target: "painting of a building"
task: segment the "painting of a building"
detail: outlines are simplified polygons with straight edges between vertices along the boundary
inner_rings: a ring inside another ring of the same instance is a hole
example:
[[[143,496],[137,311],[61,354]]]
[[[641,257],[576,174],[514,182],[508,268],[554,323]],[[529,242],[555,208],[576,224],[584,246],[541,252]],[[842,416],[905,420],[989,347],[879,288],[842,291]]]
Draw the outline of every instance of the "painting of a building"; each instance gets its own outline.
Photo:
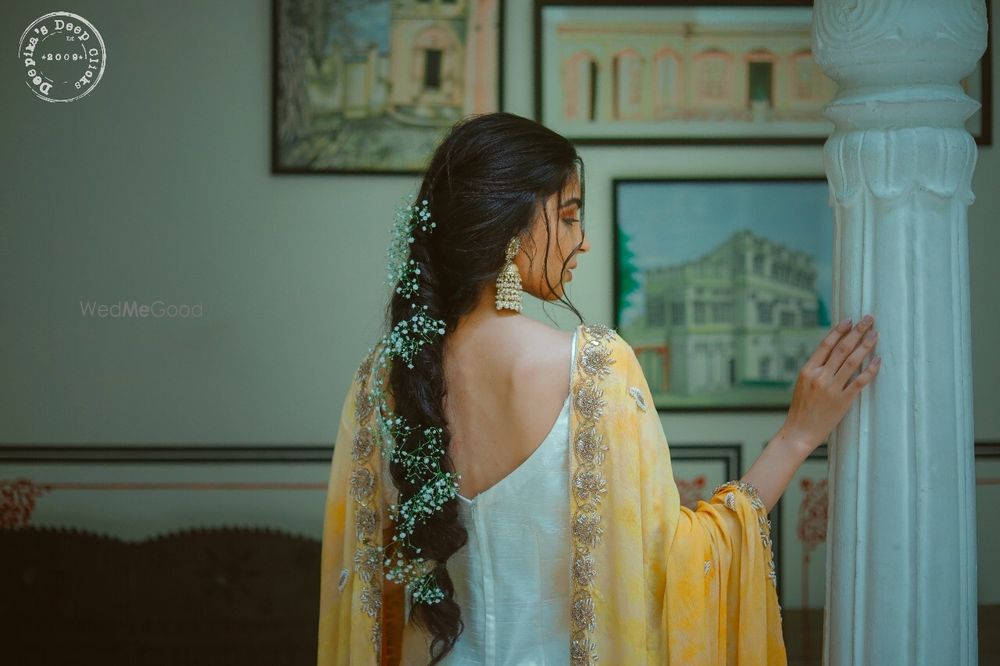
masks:
[[[734,7],[628,7],[612,9],[548,7],[543,14],[543,121],[576,137],[627,136],[825,136],[833,126],[822,114],[823,107],[832,99],[837,86],[815,63],[811,49],[811,7],[771,8],[766,19],[760,12]]]
[[[499,0],[334,0],[318,6],[326,10],[309,12],[310,5],[297,0],[275,0],[283,10],[279,16],[276,138],[281,163],[289,167],[307,166],[318,169],[390,171],[419,171],[444,132],[453,123],[467,114],[498,110],[498,50]],[[328,31],[314,29],[328,23]]]
[[[393,83],[388,100],[390,112],[404,121],[427,121],[450,124],[466,113],[494,110],[496,103],[496,79],[490,73],[495,64],[496,50],[495,32],[491,38],[489,21],[496,11],[495,0],[393,0],[390,22],[390,55],[388,80]]]
[[[645,314],[622,331],[636,351],[652,392],[668,393],[674,398],[712,394],[744,395],[753,391],[759,401],[786,399],[788,389],[826,329],[828,318],[816,293],[816,258],[745,230],[735,234],[705,256],[680,264],[645,270]]]
[[[574,24],[560,25],[556,30],[560,66],[561,119],[568,122],[610,120],[706,120],[753,121],[757,119],[822,121],[821,107],[831,99],[837,86],[815,65],[810,48],[810,28],[808,22],[795,29],[782,26],[706,26],[685,22],[650,25],[614,23],[602,26]]]

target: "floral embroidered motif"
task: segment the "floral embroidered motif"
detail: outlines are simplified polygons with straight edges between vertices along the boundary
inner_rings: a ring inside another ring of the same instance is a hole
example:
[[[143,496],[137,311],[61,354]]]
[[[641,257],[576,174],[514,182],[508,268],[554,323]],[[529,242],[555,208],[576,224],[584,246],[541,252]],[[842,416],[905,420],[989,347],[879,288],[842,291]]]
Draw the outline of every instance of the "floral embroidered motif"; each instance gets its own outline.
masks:
[[[579,471],[576,475],[574,485],[575,491],[580,498],[585,501],[594,501],[599,502],[602,494],[606,493],[606,482],[602,475],[596,471]]]
[[[354,558],[356,569],[360,573],[362,580],[366,583],[370,582],[380,566],[381,555],[379,549],[373,546],[367,545],[356,550]]]
[[[602,323],[595,323],[587,326],[586,327],[590,336],[598,341],[602,340],[609,341],[613,340],[617,333],[613,329]]]
[[[575,445],[577,457],[582,461],[589,463],[600,464],[603,462],[605,453],[609,448],[603,442],[603,436],[593,427],[581,428],[576,435],[576,441]]]
[[[364,499],[371,495],[374,489],[374,477],[371,471],[366,467],[359,467],[352,472],[350,482],[352,495],[358,500]]]
[[[599,524],[600,520],[600,514],[593,512],[578,514],[573,523],[573,533],[575,538],[584,544],[592,547],[597,545],[603,533],[603,527]]]
[[[767,556],[768,576],[774,586],[777,586],[772,540],[770,536],[771,523],[767,517],[766,506],[761,499],[758,491],[754,485],[744,480],[733,480],[718,486],[713,492],[713,496],[730,488],[737,490],[744,494],[750,501],[751,506],[758,512],[757,516],[761,539]],[[736,502],[734,493],[731,489],[724,497],[724,505],[731,510],[736,511]]]
[[[365,586],[361,591],[360,599],[362,611],[366,614],[372,617],[376,617],[380,613],[382,602],[381,592],[374,586]]]
[[[573,639],[571,643],[571,663],[575,665],[580,664],[589,664],[597,661],[596,645],[587,637],[582,639]]]
[[[374,447],[372,435],[368,427],[358,429],[353,438],[352,459],[356,462],[363,462],[367,460],[373,451]]]
[[[629,394],[634,398],[637,404],[642,411],[645,412],[647,411],[646,401],[642,392],[638,387],[633,386],[628,389]]]
[[[370,418],[374,410],[374,406],[371,399],[369,382],[370,378],[369,374],[359,375],[357,391],[355,397],[355,418],[358,423],[364,423]]]
[[[704,571],[705,575],[708,575],[712,568],[712,563],[710,560],[706,560],[704,564]]]
[[[595,341],[595,343],[586,345],[581,351],[581,364],[584,370],[588,375],[595,376],[607,376],[610,372],[610,365],[614,362],[611,357],[611,353],[607,346],[601,344]]]
[[[369,382],[371,371],[374,361],[374,352],[369,352],[362,361],[357,370],[356,375],[358,384],[355,396],[355,418],[360,423],[366,422],[373,412],[373,405],[370,398],[369,391]]]
[[[596,617],[593,600],[589,592],[582,591],[577,593],[572,605],[571,614],[572,620],[575,627],[578,631],[593,631],[596,627]]]
[[[367,380],[371,372],[373,366],[375,354],[372,352],[365,356],[358,368],[357,373],[357,377],[362,384],[367,384]]]
[[[593,557],[588,551],[584,553],[577,553],[574,559],[573,568],[573,573],[575,581],[582,586],[587,586],[595,579],[596,574]]]
[[[373,503],[378,478],[374,471],[372,456],[375,446],[370,421],[374,414],[374,405],[369,388],[374,361],[378,352],[377,346],[364,358],[357,372],[358,386],[355,405],[355,414],[357,431],[353,439],[351,455],[354,464],[350,479],[350,492],[356,502],[354,518],[356,540],[354,558],[354,564],[362,584],[360,594],[361,610],[373,619],[370,638],[376,662],[381,661],[381,617],[382,599],[381,554],[377,543],[373,542],[379,519]],[[346,585],[347,572],[346,568],[341,575],[341,586]]]
[[[358,422],[364,422],[370,417],[373,412],[373,407],[369,395],[365,392],[364,385],[359,385],[358,394],[356,397],[355,410],[355,417]]]
[[[599,387],[583,384],[578,387],[575,393],[575,405],[578,411],[589,421],[595,421],[600,418],[605,402],[603,399],[603,392]]]
[[[363,541],[371,537],[374,533],[377,526],[378,517],[375,511],[371,508],[367,506],[361,506],[356,509],[355,520],[356,532],[358,541]]]
[[[607,482],[600,469],[608,449],[597,426],[606,406],[600,380],[612,373],[610,367],[614,362],[612,344],[617,334],[604,324],[591,324],[580,327],[582,339],[579,343],[572,395],[577,418],[573,442],[574,456],[571,463],[572,483],[572,528],[574,543],[574,554],[572,566],[573,598],[571,609],[573,629],[570,648],[571,663],[575,666],[591,665],[598,661],[597,647],[592,638],[592,633],[596,631],[597,615],[591,587],[597,575],[592,549],[598,546],[604,534],[604,529],[601,523],[600,504],[607,490]]]

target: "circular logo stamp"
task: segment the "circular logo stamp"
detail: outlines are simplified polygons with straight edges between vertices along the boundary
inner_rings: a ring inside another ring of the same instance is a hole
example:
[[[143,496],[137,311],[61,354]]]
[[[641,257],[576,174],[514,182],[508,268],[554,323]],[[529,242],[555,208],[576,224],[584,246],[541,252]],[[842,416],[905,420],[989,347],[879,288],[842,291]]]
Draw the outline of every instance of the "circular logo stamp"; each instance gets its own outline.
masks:
[[[104,42],[97,30],[90,22],[75,14],[67,12],[53,12],[38,18],[25,29],[19,42],[19,57],[24,67],[26,84],[38,98],[50,102],[71,102],[86,95],[97,85],[103,74],[106,62],[106,52]]]

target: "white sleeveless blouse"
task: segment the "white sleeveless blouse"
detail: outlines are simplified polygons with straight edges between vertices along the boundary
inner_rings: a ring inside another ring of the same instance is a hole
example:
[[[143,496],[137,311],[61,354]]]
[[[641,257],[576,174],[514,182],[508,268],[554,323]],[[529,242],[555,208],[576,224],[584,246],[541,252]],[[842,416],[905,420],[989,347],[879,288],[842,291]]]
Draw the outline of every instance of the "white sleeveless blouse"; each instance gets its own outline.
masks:
[[[530,456],[502,480],[470,500],[459,495],[459,516],[468,533],[468,542],[449,559],[446,565],[455,586],[455,598],[460,607],[464,629],[454,648],[441,663],[449,665],[557,665],[569,664],[571,568],[568,471],[570,399],[568,395],[558,416],[544,440]],[[403,632],[402,665],[426,665],[429,660],[429,635],[407,622]],[[574,332],[572,357],[575,364],[576,337]],[[407,618],[410,601],[408,594],[405,606]]]

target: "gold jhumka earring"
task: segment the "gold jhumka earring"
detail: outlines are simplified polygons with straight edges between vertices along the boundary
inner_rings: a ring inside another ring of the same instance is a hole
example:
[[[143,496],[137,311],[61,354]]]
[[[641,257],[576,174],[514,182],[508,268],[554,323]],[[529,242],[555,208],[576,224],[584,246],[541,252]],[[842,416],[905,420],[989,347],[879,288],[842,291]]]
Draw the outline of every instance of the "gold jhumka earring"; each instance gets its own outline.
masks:
[[[519,312],[522,308],[521,294],[522,290],[522,282],[517,267],[513,262],[513,258],[520,248],[520,238],[515,235],[508,244],[506,251],[505,262],[496,282],[496,310],[508,309]]]

